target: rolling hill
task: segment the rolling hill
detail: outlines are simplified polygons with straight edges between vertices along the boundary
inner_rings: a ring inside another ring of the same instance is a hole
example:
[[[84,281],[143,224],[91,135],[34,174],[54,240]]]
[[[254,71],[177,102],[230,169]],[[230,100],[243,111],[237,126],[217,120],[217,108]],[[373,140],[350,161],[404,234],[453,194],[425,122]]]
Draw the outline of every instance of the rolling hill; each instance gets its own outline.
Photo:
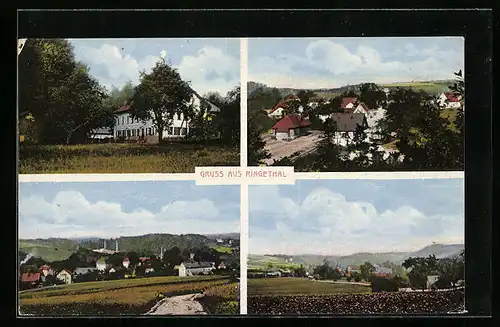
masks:
[[[150,252],[148,251],[156,252],[162,247],[165,249],[176,247],[183,249],[195,248],[203,246],[209,246],[214,243],[213,238],[207,236],[196,234],[185,234],[181,235],[169,234],[146,234],[148,235],[120,237],[116,239],[106,239],[108,249],[115,250],[115,241],[118,240],[119,250],[121,251]],[[105,239],[93,238],[72,239],[52,238],[47,239],[20,239],[18,250],[23,253],[31,254],[36,257],[39,257],[47,261],[63,260],[67,258],[80,247],[91,249],[98,249],[103,247]]]
[[[425,257],[430,255],[434,255],[438,258],[442,258],[454,256],[464,249],[464,244],[431,244],[419,250],[411,252],[398,252],[376,253],[355,253],[350,255],[342,256],[334,255],[328,256],[309,254],[291,256],[278,254],[274,255],[256,255],[250,254],[248,264],[249,268],[266,268],[270,262],[275,267],[282,265],[288,265],[291,264],[285,261],[292,257],[292,263],[298,265],[302,264],[305,266],[314,266],[322,264],[324,260],[334,264],[337,263],[344,265],[360,265],[367,261],[373,264],[380,264],[386,260],[395,264],[400,264],[406,259],[410,257]]]
[[[379,84],[380,87],[389,89],[399,87],[412,88],[425,91],[431,94],[437,94],[448,90],[448,87],[455,82],[452,80],[438,80],[434,81],[422,81],[402,82],[386,84]],[[312,89],[312,91],[317,94],[317,98],[330,99],[343,93],[343,92],[350,91],[359,92],[360,83],[355,85],[346,85],[338,88]],[[257,82],[249,81],[247,85],[248,95],[250,96],[257,88],[269,89],[274,87]],[[302,89],[288,88],[277,88],[283,97],[291,93],[296,94]]]

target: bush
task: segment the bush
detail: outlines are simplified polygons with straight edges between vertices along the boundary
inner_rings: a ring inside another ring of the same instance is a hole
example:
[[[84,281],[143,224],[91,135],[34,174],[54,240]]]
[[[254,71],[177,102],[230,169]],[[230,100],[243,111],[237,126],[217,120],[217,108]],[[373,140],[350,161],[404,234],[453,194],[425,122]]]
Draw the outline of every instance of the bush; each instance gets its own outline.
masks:
[[[239,302],[237,301],[224,301],[226,302],[222,302],[216,307],[215,314],[222,315],[238,315],[240,311],[239,310]]]
[[[371,286],[372,292],[397,292],[399,288],[396,280],[392,279],[377,277],[372,277],[371,280]]]

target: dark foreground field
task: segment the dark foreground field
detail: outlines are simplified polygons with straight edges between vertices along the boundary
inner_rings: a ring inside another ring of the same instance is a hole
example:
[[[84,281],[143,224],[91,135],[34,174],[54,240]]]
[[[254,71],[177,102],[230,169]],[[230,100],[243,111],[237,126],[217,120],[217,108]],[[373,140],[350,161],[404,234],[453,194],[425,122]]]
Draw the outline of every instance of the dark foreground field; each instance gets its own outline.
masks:
[[[436,314],[459,310],[464,304],[464,290],[442,292],[407,292],[360,294],[303,295],[254,296],[250,296],[247,301],[248,305],[247,309],[249,314],[288,315],[329,314],[333,315],[342,314]]]
[[[239,152],[237,148],[218,145],[209,145],[178,142],[172,142],[160,145],[122,144],[99,144],[77,145],[44,146],[38,145],[20,145],[20,174],[57,173],[194,173],[195,166],[236,166],[240,164]]]
[[[139,315],[144,314],[150,310],[156,302],[156,292],[167,294],[168,297],[187,294],[200,293],[204,295],[201,301],[208,314],[239,314],[239,298],[238,283],[230,282],[227,277],[217,276],[204,276],[182,277],[169,276],[165,277],[137,278],[139,279],[78,283],[60,286],[50,289],[19,292],[19,313],[25,315],[49,316],[86,315]]]

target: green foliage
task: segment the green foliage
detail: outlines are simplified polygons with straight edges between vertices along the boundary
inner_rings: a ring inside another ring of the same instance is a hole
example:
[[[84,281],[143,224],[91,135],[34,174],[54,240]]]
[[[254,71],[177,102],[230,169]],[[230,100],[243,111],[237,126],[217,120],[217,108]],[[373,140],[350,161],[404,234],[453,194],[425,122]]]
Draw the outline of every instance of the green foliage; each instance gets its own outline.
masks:
[[[238,315],[240,311],[239,310],[239,302],[237,301],[226,301],[219,304],[218,304],[214,313],[214,314],[221,315]]]
[[[84,143],[90,130],[102,126],[112,126],[111,109],[104,103],[106,96],[104,90],[93,77],[89,75],[87,66],[76,61],[71,44],[65,39],[29,39],[26,43],[22,54],[19,58],[19,87],[20,93],[19,112],[29,111],[34,118],[34,128],[37,134],[35,138],[38,143],[51,144],[59,144]]]
[[[174,115],[182,113],[185,120],[194,117],[194,108],[191,102],[192,97],[194,93],[188,83],[182,80],[177,70],[168,65],[165,61],[158,61],[150,74],[142,72],[140,84],[135,87],[132,105],[132,117],[144,120],[151,119],[159,137],[159,142],[162,142],[163,131],[170,126]]]
[[[431,255],[425,258],[423,257],[411,257],[407,259],[403,262],[402,266],[408,270],[409,270],[408,276],[410,283],[414,288],[425,289],[427,286],[427,276],[437,274],[438,270],[438,261],[434,255]]]
[[[392,279],[379,277],[372,277],[371,280],[371,288],[372,292],[397,292],[399,288],[398,287],[398,282]]]
[[[256,124],[254,118],[250,116],[248,120],[248,134],[247,132],[248,152],[248,160],[247,164],[250,166],[260,165],[264,159],[270,158],[270,154],[265,148],[265,143],[261,137],[262,130]]]
[[[386,104],[387,98],[385,92],[383,92],[377,84],[371,83],[365,83],[360,85],[360,90],[359,101],[364,103],[371,109],[377,108]]]
[[[360,265],[360,274],[362,279],[366,281],[370,280],[375,273],[375,269],[373,265],[369,262],[365,262],[364,264]]]

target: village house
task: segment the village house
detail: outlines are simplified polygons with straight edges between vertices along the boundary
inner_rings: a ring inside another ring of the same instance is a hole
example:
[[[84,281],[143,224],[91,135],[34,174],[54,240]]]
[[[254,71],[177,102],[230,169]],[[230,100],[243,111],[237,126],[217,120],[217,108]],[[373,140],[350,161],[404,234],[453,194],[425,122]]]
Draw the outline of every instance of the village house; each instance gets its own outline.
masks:
[[[127,269],[128,269],[129,265],[130,265],[130,261],[128,257],[125,257],[122,262],[123,267]]]
[[[23,273],[21,276],[21,286],[24,287],[33,287],[39,285],[41,281],[41,273]]]
[[[331,115],[332,121],[336,123],[336,131],[334,137],[334,143],[343,146],[347,146],[351,142],[355,135],[356,130],[360,126],[365,129],[369,128],[368,127],[367,120],[365,115],[360,113],[355,113],[351,114],[347,113],[334,113]]]
[[[179,265],[179,276],[181,277],[197,275],[202,274],[206,275],[211,273],[215,268],[214,263],[208,262],[184,262]]]
[[[445,92],[440,94],[437,100],[438,105],[444,109],[460,109],[462,108],[461,99],[462,98],[458,97],[451,92]]]
[[[278,140],[290,140],[299,137],[308,133],[311,122],[300,115],[296,114],[289,114],[284,117],[275,124],[272,128],[272,135]]]
[[[227,267],[225,263],[223,262],[222,262],[218,265],[217,269],[226,269]]]
[[[285,112],[289,107],[288,103],[284,100],[283,100],[279,102],[268,114],[269,117],[275,119],[281,119],[283,116]]]
[[[375,272],[374,271],[375,276],[380,277],[388,277],[392,276],[392,269],[390,268],[379,266],[381,265],[374,264]]]
[[[151,258],[149,257],[140,257],[139,260],[138,266],[140,266],[146,264],[148,260],[149,261]]]
[[[111,266],[107,259],[105,257],[101,257],[100,259],[96,261],[96,269],[100,271],[101,272],[103,272],[109,269]]]
[[[54,275],[54,271],[51,267],[47,265],[42,265],[39,270],[42,275],[42,276],[46,277],[50,275]]]
[[[126,101],[123,106],[122,106],[115,111],[115,117],[114,138],[117,140],[142,141],[148,143],[158,143],[158,133],[152,119],[144,121],[137,118],[132,118],[132,111],[133,109],[130,103],[132,101]],[[181,113],[178,113],[174,115],[170,126],[163,131],[162,138],[179,138],[184,137],[190,133],[190,119]],[[204,99],[195,92],[194,93],[190,103],[195,107],[195,111],[199,111],[202,102],[206,104],[210,107],[209,111],[212,113],[220,112],[219,108]]]
[[[56,276],[56,278],[66,284],[71,284],[72,282],[72,275],[71,271],[67,269],[62,269]]]
[[[344,112],[347,112],[352,113],[349,111],[356,109],[357,105],[357,101],[358,101],[356,97],[343,97],[340,105],[340,109]]]

